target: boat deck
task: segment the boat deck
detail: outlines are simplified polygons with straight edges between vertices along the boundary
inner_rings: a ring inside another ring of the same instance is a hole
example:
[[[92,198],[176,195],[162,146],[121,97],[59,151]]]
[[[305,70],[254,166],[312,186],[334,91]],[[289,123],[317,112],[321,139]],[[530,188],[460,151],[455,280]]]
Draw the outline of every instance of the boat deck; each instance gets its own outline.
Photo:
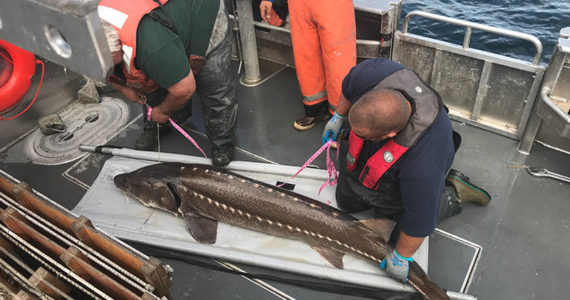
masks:
[[[463,172],[492,195],[493,200],[487,208],[466,204],[462,213],[439,224],[430,241],[429,274],[435,282],[448,289],[459,292],[463,285],[468,293],[482,299],[565,299],[570,292],[565,274],[569,274],[570,241],[568,213],[570,209],[570,185],[553,179],[531,177],[521,165],[541,166],[558,173],[570,175],[569,156],[537,144],[528,158],[517,152],[518,141],[454,121],[452,126],[463,136],[463,143],[456,156],[453,168]],[[324,123],[302,133],[293,128],[292,123],[302,112],[301,97],[294,68],[261,60],[262,72],[275,73],[257,87],[245,87],[236,82],[239,107],[235,160],[262,162],[301,166],[320,146],[320,138]],[[174,299],[374,299],[379,297],[374,290],[244,265],[233,265],[247,272],[260,275],[259,279],[252,279],[236,272],[236,268],[219,261],[137,244],[146,254],[157,257],[174,268],[172,292]],[[90,154],[80,160],[55,166],[39,165],[21,158],[24,139],[14,144],[14,138],[28,133],[34,126],[33,117],[10,121],[0,129],[0,169],[29,184],[38,191],[69,209],[76,205],[94,180],[107,157],[99,154]],[[49,84],[62,87],[61,97],[73,97],[78,80],[51,64],[46,75],[48,80],[36,106],[48,106],[51,98],[42,103],[42,96],[50,91]],[[131,112],[130,122],[107,144],[132,147],[141,129],[140,108],[130,104]],[[205,134],[203,118],[198,99],[193,99],[193,115],[184,125],[207,153],[210,147]],[[178,133],[161,136],[161,151],[199,156],[198,151]],[[483,247],[480,259],[473,261],[474,247],[450,238],[447,233]],[[322,155],[314,163],[317,167],[325,168],[325,159]],[[120,97],[116,92],[110,92],[104,96]]]

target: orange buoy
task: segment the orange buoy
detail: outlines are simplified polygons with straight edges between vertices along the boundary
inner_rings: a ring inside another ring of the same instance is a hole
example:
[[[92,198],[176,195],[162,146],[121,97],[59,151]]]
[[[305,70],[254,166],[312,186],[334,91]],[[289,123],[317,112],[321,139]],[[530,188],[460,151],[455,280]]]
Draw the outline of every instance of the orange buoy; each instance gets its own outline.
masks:
[[[12,107],[22,99],[29,89],[32,82],[31,78],[35,74],[36,66],[36,62],[34,54],[20,48],[4,41],[0,39],[0,113]]]

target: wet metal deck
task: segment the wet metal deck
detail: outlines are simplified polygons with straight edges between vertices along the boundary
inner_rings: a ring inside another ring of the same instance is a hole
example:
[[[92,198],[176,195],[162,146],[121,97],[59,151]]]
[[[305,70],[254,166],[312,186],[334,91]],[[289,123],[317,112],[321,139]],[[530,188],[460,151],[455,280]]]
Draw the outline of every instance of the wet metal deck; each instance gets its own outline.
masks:
[[[570,273],[570,246],[569,221],[570,201],[570,185],[546,178],[531,177],[521,166],[524,162],[516,151],[517,141],[454,121],[453,126],[463,137],[463,143],[456,157],[453,167],[463,172],[492,195],[493,200],[487,208],[466,204],[462,214],[440,223],[438,228],[482,246],[482,255],[476,266],[468,292],[483,299],[565,299],[570,292],[566,274]],[[294,69],[270,67],[279,71],[261,85],[254,87],[238,87],[239,107],[236,160],[271,162],[290,165],[301,165],[320,145],[320,137],[324,123],[304,132],[296,131],[291,124],[302,112],[301,98]],[[158,257],[175,268],[174,283],[171,291],[175,299],[365,299],[379,297],[370,289],[335,285],[330,282],[246,266],[238,266],[249,272],[274,276],[257,282],[234,273],[225,272],[228,266],[210,259],[145,248],[145,252]],[[0,168],[70,209],[78,202],[96,177],[106,157],[94,153],[81,161],[57,166],[40,166],[28,162],[8,163],[6,150],[0,156]],[[462,286],[474,249],[435,233],[430,244],[430,276],[445,288],[457,290]],[[526,163],[566,175],[570,174],[570,157],[536,144]],[[198,151],[178,134],[163,136],[161,151],[197,155]],[[194,99],[194,115],[185,125],[193,129],[192,134],[208,153],[209,144],[204,134],[203,119],[198,99]],[[124,130],[110,144],[132,146],[141,129],[138,119]],[[1,129],[0,150],[13,140],[14,130]],[[69,81],[69,75],[55,72],[53,82],[62,84]],[[322,168],[326,165],[323,156],[313,163]],[[131,106],[134,113],[131,119],[139,117],[138,108]],[[11,126],[19,121],[9,121],[1,126]],[[32,128],[31,121],[27,121],[22,127]]]

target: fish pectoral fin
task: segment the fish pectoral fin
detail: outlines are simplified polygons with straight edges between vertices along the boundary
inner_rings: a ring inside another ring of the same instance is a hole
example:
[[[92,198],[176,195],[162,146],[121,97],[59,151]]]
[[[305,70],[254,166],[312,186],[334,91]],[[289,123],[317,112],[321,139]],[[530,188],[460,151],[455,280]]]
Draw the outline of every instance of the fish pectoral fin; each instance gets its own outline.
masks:
[[[213,244],[216,242],[218,221],[204,217],[203,216],[191,213],[187,213],[184,215],[187,227],[190,233],[195,240],[201,243],[209,244]]]
[[[339,269],[344,269],[343,262],[344,253],[336,250],[335,249],[327,248],[320,246],[311,246],[311,248],[321,255],[323,258],[333,266]]]
[[[377,235],[384,239],[382,242],[385,243],[389,241],[391,234],[396,223],[393,220],[385,218],[380,219],[375,219],[360,220],[360,223],[368,228]]]

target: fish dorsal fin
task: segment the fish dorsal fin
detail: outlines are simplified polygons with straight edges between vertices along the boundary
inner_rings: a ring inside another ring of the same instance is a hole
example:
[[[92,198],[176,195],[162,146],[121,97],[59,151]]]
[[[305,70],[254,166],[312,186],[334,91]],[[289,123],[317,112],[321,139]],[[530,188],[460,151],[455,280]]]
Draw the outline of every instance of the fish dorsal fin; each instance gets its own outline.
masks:
[[[218,221],[211,219],[186,211],[184,215],[187,227],[190,233],[195,240],[201,243],[209,244],[213,244],[216,242],[217,234],[217,229]]]
[[[372,219],[362,220],[358,221],[369,229],[374,233],[384,239],[384,243],[389,242],[392,231],[396,223],[393,220],[385,218],[380,219]]]
[[[339,269],[343,269],[343,259],[344,253],[341,252],[330,248],[326,248],[319,246],[311,246],[311,248],[321,255],[323,258],[333,266]]]

